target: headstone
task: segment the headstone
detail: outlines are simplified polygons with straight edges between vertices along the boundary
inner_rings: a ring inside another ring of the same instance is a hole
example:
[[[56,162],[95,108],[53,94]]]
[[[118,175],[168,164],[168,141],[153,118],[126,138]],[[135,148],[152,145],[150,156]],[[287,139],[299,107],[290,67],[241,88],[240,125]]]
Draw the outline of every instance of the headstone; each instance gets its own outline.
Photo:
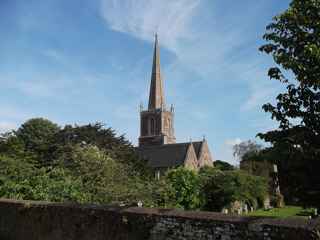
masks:
[[[222,211],[223,214],[228,214],[228,209],[227,208],[223,208]]]
[[[244,210],[245,214],[248,214],[248,205],[246,204],[244,204]]]

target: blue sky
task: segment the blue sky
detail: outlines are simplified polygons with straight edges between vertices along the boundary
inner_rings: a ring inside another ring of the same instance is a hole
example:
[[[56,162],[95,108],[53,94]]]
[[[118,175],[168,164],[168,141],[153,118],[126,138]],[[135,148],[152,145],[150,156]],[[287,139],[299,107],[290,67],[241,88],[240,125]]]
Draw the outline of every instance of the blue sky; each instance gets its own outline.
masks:
[[[177,141],[199,140],[206,134],[214,158],[235,162],[232,156],[232,145],[242,140],[254,139],[256,134],[275,128],[276,124],[261,109],[262,104],[273,100],[282,87],[279,83],[269,80],[266,73],[268,68],[273,65],[272,59],[258,51],[258,47],[263,44],[262,36],[265,31],[265,27],[273,17],[288,7],[289,0],[137,0],[0,0],[0,131],[14,129],[26,120],[33,117],[44,117],[61,124],[82,124],[99,121],[103,122],[117,130],[118,134],[124,134],[136,145],[139,132],[139,103],[143,102],[146,107],[151,71],[154,32],[158,32],[161,49],[161,61],[165,87],[166,102],[175,106],[176,117],[175,123]]]

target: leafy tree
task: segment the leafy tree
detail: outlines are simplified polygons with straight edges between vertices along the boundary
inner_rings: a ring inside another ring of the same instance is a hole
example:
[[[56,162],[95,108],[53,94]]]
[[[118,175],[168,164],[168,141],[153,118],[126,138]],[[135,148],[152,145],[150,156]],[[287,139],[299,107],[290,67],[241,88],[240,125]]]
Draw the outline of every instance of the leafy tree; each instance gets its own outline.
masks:
[[[235,167],[227,162],[219,160],[216,160],[214,163],[215,168],[216,168],[222,171],[226,171],[235,170]]]
[[[199,172],[200,182],[202,183],[206,181],[210,178],[214,176],[218,175],[223,171],[219,169],[214,166],[215,167],[205,166],[203,167],[199,170]]]
[[[247,140],[249,141],[244,141],[240,143],[233,146],[234,153],[232,154],[235,156],[240,160],[240,169],[246,171],[251,174],[259,176],[263,176],[266,174],[260,174],[261,172],[265,172],[266,168],[265,170],[266,161],[269,160],[264,153],[264,150],[262,145],[255,142],[255,141]]]
[[[86,202],[81,183],[76,179],[67,174],[65,170],[61,168],[49,169],[44,167],[40,168],[36,167],[33,162],[19,159],[16,159],[4,156],[0,156],[0,197],[16,199],[34,200],[55,201],[69,201]]]
[[[244,158],[250,155],[253,155],[261,151],[263,147],[259,144],[254,141],[248,140],[249,141],[244,141],[240,143],[233,146],[233,154],[234,156],[239,158],[241,162]]]
[[[23,140],[19,138],[18,139],[14,133],[15,132],[8,132],[3,135],[3,139],[4,140],[0,141],[0,154],[4,154],[8,156],[21,158],[19,159],[27,158],[28,154],[25,149],[25,145]]]
[[[290,199],[298,198],[302,202],[306,204],[319,204],[320,200],[320,176],[318,172],[320,168],[320,51],[320,2],[317,0],[293,0],[288,9],[280,15],[275,17],[273,22],[267,27],[267,31],[263,38],[268,42],[260,48],[261,51],[271,55],[278,66],[270,69],[268,73],[271,79],[276,79],[286,85],[286,92],[279,94],[276,99],[277,103],[273,105],[269,103],[264,105],[263,109],[267,112],[271,113],[273,119],[279,122],[279,129],[258,135],[263,139],[268,142],[272,143],[275,159],[279,161],[280,182],[287,190],[286,197]],[[290,78],[285,75],[285,70],[290,71]]]
[[[165,183],[167,186],[166,191],[164,191],[164,198],[170,201],[172,205],[179,208],[188,209],[186,210],[192,209],[196,209],[200,207],[199,188],[199,179],[197,175],[194,171],[182,167],[178,167],[180,168],[169,170],[166,174],[165,179]]]
[[[131,204],[140,201],[147,205],[151,204],[151,198],[152,182],[144,181],[139,173],[133,171],[129,166],[115,160],[109,155],[94,145],[88,145],[84,146],[76,145],[73,150],[67,166],[72,176],[79,178],[83,185],[83,189],[86,195],[90,196],[89,201],[96,203],[122,203]],[[66,166],[62,158],[62,166]]]
[[[34,118],[29,120],[22,124],[20,128],[13,134],[19,139],[15,141],[21,141],[24,143],[25,151],[35,154],[35,155],[41,164],[46,164],[44,160],[47,156],[46,155],[51,139],[60,129],[56,124],[46,119],[40,118]],[[12,141],[15,136],[12,137]]]
[[[110,128],[105,128],[102,123],[97,123],[80,126],[76,125],[75,126],[67,125],[61,130],[56,133],[51,142],[51,146],[49,150],[49,155],[53,160],[61,158],[62,154],[65,159],[69,158],[72,151],[74,145],[80,144],[84,146],[87,145],[95,145],[100,149],[104,151],[115,160],[119,161],[127,165],[130,165],[132,169],[142,173],[147,174],[148,170],[146,166],[146,162],[140,159],[136,153],[133,146],[129,141],[125,139],[124,135],[117,136],[114,130]]]
[[[148,181],[142,178],[126,165],[114,160],[109,156],[95,146],[89,145],[83,147],[76,145],[73,149],[71,161],[69,161],[67,166],[62,158],[55,166],[46,166],[40,167],[36,162],[31,159],[24,159],[14,158],[7,156],[0,156],[0,197],[30,200],[41,200],[59,202],[70,201],[84,203],[84,202],[95,203],[116,203],[135,204],[139,201],[143,201],[144,205],[148,206],[153,204],[152,193],[154,186],[152,181]]]
[[[248,204],[255,207],[262,204],[267,193],[267,184],[264,178],[249,175],[244,173],[240,171],[223,171],[217,170],[213,168],[205,168],[200,171],[201,185],[201,194],[203,201],[203,209],[213,211],[221,211],[223,207],[227,207],[235,201],[240,201]]]
[[[101,123],[79,126],[66,126],[61,130],[56,124],[41,118],[27,120],[17,131],[6,133],[0,143],[0,197],[37,200],[89,202],[102,203],[135,203],[140,200],[147,206],[153,204],[154,183],[150,180],[145,163],[136,156],[133,147],[123,136],[117,137],[111,128],[105,129]],[[144,176],[143,169],[147,172]]]

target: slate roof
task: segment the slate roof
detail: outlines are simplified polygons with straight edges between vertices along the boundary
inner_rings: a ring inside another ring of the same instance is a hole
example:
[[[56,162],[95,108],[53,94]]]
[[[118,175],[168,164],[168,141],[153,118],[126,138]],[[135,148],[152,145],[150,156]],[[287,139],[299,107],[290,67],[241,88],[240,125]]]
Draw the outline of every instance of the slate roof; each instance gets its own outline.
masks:
[[[186,157],[187,152],[190,142],[185,143],[169,144],[163,145],[151,146],[137,147],[137,151],[141,158],[148,160],[149,166],[153,168],[164,168],[175,167],[183,165]],[[193,142],[193,145],[198,158],[200,151],[202,142]]]
[[[196,153],[198,160],[200,156],[200,153],[202,145],[203,142],[201,141],[197,142],[192,142],[195,150],[195,152]]]

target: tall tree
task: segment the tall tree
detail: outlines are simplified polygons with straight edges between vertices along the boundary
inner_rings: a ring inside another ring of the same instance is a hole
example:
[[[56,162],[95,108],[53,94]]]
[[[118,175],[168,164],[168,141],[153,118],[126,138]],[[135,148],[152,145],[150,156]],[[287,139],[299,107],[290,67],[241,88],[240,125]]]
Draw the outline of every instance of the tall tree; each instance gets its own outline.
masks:
[[[136,153],[132,144],[126,139],[124,135],[117,136],[115,132],[112,128],[105,128],[102,123],[95,123],[80,126],[76,125],[75,126],[67,125],[61,130],[54,135],[51,142],[49,151],[48,156],[52,160],[59,159],[63,154],[65,159],[71,158],[70,154],[73,150],[74,145],[80,144],[81,145],[95,145],[100,149],[106,152],[114,159],[132,167],[134,169],[145,173],[148,171],[146,167],[146,162],[140,159]]]
[[[16,132],[13,132],[12,136],[9,136],[7,143],[23,143],[25,153],[32,154],[35,158],[41,165],[45,164],[50,141],[53,137],[60,129],[58,125],[54,123],[49,120],[42,118],[34,118],[29,120],[22,124]],[[13,144],[16,145],[18,144]]]
[[[225,161],[220,160],[216,160],[214,163],[214,167],[217,169],[221,170],[222,171],[228,171],[235,170],[235,167],[227,162]]]
[[[263,148],[263,146],[254,141],[248,140],[249,141],[244,141],[234,145],[233,148],[233,153],[234,157],[237,157],[240,161],[240,162],[258,154]]]
[[[319,172],[320,166],[320,0],[293,0],[287,10],[278,16],[276,16],[271,24],[267,26],[267,31],[263,38],[268,42],[260,48],[261,51],[272,55],[275,62],[278,66],[271,68],[268,73],[271,79],[276,79],[286,85],[286,92],[279,94],[276,99],[277,103],[273,105],[269,103],[264,105],[263,109],[267,112],[271,113],[272,118],[279,122],[279,129],[258,135],[263,139],[273,145],[274,156],[278,158],[279,162],[280,178],[280,183],[284,183],[287,190],[286,195],[291,199],[295,198],[307,204],[319,204],[320,200],[320,176]]]

